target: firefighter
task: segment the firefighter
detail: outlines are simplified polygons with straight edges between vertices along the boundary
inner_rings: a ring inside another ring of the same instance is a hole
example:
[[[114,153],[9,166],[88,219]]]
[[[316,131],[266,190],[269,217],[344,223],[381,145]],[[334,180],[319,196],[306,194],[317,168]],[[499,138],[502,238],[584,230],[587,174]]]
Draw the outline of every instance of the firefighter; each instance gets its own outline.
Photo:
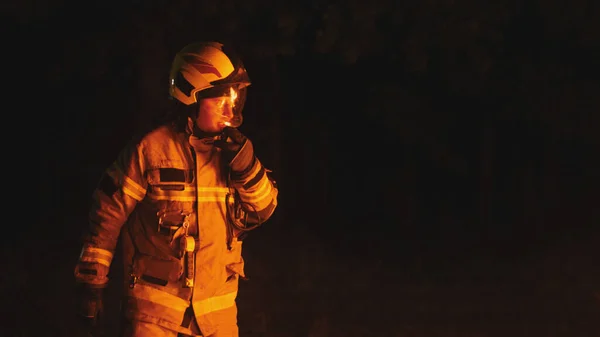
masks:
[[[216,42],[190,43],[177,53],[173,61],[169,79],[170,97],[175,107],[169,119],[127,144],[104,173],[95,189],[81,251],[75,270],[78,310],[79,317],[92,327],[102,313],[102,297],[117,244],[121,240],[124,273],[121,337],[159,336],[238,336],[236,297],[239,280],[245,278],[242,251],[242,236],[271,217],[277,205],[277,187],[269,172],[254,154],[252,142],[238,130],[242,120],[242,111],[250,79],[240,59],[223,44]]]

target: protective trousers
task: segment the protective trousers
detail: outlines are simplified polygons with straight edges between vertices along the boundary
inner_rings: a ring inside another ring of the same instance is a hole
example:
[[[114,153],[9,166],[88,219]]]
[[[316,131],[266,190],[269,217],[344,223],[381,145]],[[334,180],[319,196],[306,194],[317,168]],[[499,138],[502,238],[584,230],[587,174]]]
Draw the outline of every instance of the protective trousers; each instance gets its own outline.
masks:
[[[228,309],[222,310],[221,318],[230,322],[222,321],[217,331],[210,335],[205,336],[202,334],[191,309],[186,312],[181,326],[188,328],[192,331],[192,335],[182,334],[156,324],[137,320],[128,320],[123,322],[121,328],[120,337],[239,337],[239,330],[237,324],[237,309],[235,306]]]

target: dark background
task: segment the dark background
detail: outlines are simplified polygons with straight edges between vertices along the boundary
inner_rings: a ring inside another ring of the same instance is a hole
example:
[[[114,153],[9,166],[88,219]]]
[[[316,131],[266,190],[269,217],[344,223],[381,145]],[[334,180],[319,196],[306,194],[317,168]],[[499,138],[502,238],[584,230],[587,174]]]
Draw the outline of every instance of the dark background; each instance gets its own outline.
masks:
[[[5,5],[4,22],[19,59],[7,66],[35,73],[26,79],[26,102],[38,140],[32,151],[40,161],[26,163],[38,169],[40,203],[26,204],[41,215],[34,225],[6,227],[2,295],[5,336],[73,336],[72,270],[79,253],[79,235],[85,226],[89,198],[101,173],[141,123],[165,107],[169,64],[177,51],[194,40],[213,39],[233,42],[243,57],[252,80],[241,130],[254,142],[261,161],[272,170],[280,188],[279,206],[273,218],[244,242],[249,281],[241,284],[239,299],[241,336],[444,336],[600,337],[600,302],[598,180],[600,40],[598,3],[590,0],[562,1],[301,1],[148,1],[63,2],[25,1]],[[119,273],[115,269],[108,297],[108,332],[115,331]]]

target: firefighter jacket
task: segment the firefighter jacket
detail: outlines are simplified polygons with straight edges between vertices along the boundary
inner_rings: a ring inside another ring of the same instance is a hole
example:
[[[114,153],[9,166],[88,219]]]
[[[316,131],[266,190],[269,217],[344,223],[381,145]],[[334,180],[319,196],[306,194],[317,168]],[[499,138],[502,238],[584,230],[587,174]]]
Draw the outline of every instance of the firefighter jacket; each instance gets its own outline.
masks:
[[[171,126],[161,126],[125,147],[111,166],[107,168],[94,193],[90,216],[90,229],[85,238],[75,275],[81,281],[102,285],[109,280],[107,275],[118,239],[122,239],[125,282],[122,309],[126,318],[157,324],[175,331],[190,334],[190,330],[181,326],[185,311],[191,306],[203,334],[210,335],[223,323],[223,312],[234,312],[239,278],[244,278],[244,261],[242,257],[242,241],[237,238],[239,233],[228,224],[228,209],[236,196],[251,221],[266,221],[276,208],[278,190],[259,160],[255,157],[249,139],[231,163],[222,163],[220,150],[212,145],[212,139],[198,139]],[[230,166],[235,168],[241,161],[248,161],[244,171],[228,174]],[[76,272],[83,265],[95,267],[95,276]],[[187,254],[185,250],[190,247],[190,236],[193,252]],[[251,160],[241,158],[250,154]],[[191,263],[188,255],[194,256]]]

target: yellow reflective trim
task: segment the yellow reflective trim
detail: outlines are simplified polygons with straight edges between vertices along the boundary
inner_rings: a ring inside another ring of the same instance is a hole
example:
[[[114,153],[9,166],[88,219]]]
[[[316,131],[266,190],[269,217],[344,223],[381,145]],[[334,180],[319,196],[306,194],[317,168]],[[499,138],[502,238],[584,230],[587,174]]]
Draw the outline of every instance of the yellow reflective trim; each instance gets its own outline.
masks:
[[[158,195],[151,193],[147,196],[154,200],[163,200],[174,201],[189,202],[193,201],[204,202],[225,202],[225,195],[219,196],[206,196],[202,197],[190,196],[184,196],[162,195]]]
[[[260,162],[255,165],[253,169],[248,175],[249,177],[253,177],[253,178],[260,172],[263,167],[260,163]],[[266,171],[265,174],[266,176]]]
[[[84,246],[82,250],[80,257],[80,261],[84,262],[93,263],[98,263],[110,267],[111,262],[114,254],[110,251],[105,249],[88,246]]]
[[[240,196],[247,202],[253,202],[257,203],[263,200],[271,195],[272,190],[272,186],[269,180],[265,176],[259,183],[256,190],[251,192],[246,191],[240,192]]]
[[[149,197],[155,200],[163,200],[186,201],[194,201],[196,197],[195,191],[183,190],[185,191],[173,191],[153,189],[148,194]]]
[[[259,198],[257,198],[254,202],[260,205],[265,204],[270,204],[273,198],[272,193],[273,193],[273,189],[272,188],[268,191],[269,192],[264,194]]]
[[[230,293],[218,296],[211,297],[194,303],[194,310],[197,315],[205,315],[212,312],[225,309],[231,307],[235,305],[235,300],[237,296],[237,291],[235,291]]]
[[[229,192],[229,189],[225,187],[202,187],[197,189],[186,186],[184,191],[154,189],[148,193],[148,197],[154,200],[165,200],[187,202],[191,202],[195,201],[202,202],[222,202],[225,198],[225,194]]]
[[[144,300],[152,302],[178,311],[182,313],[186,310],[189,305],[189,301],[187,301],[179,297],[164,291],[142,284],[134,284],[134,287],[128,291],[128,295],[135,298]]]
[[[136,194],[136,192],[130,189],[125,186],[123,186],[123,192],[127,195],[138,201],[142,201],[144,197],[143,195]]]
[[[110,267],[111,261],[111,260],[104,259],[99,257],[91,257],[83,256],[85,257],[81,257],[80,260],[81,262],[92,263],[96,263]]]
[[[146,194],[146,189],[144,188],[132,179],[127,176],[123,174],[124,182],[125,183],[130,187],[133,188],[138,195],[142,195],[142,196]]]
[[[138,201],[142,201],[146,193],[146,190],[132,179],[125,175],[115,161],[112,165],[112,171],[107,169],[107,174],[121,185],[123,192]]]
[[[175,193],[173,192],[183,193],[187,192],[188,193],[194,193],[196,192],[196,188],[192,186],[183,184],[165,183],[162,183],[158,184],[152,184],[153,187],[157,187],[158,188],[153,188],[154,193]],[[172,189],[165,189],[165,187],[173,187],[171,186],[183,187],[183,189],[182,190]]]
[[[229,188],[225,187],[198,187],[198,191],[201,192],[216,192],[227,193],[229,192]]]
[[[225,196],[213,196],[211,197],[198,197],[198,202],[225,202]]]
[[[113,255],[114,254],[110,251],[105,249],[95,247],[87,246],[83,248],[83,252],[89,252],[95,254],[106,256],[112,259]]]
[[[183,186],[185,191],[196,191],[196,187],[194,185],[190,185],[182,182],[156,182],[158,183],[153,183],[150,185],[160,187],[177,185],[175,186]]]
[[[150,194],[148,195],[151,199],[156,200],[164,200],[173,201],[188,202],[195,201],[197,197],[193,196],[172,196],[160,195]]]

